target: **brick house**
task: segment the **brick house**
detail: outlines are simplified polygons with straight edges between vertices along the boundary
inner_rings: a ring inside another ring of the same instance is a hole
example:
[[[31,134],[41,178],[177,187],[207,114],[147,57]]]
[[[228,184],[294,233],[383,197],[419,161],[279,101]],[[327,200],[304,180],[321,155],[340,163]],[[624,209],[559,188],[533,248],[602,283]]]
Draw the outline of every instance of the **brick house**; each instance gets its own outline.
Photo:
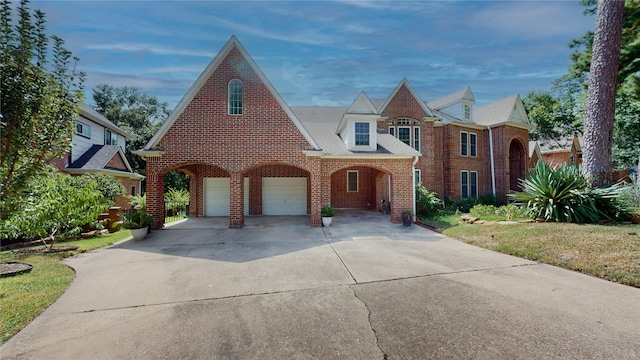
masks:
[[[543,161],[548,164],[557,165],[565,164],[580,165],[582,162],[582,153],[580,139],[576,134],[557,139],[544,140],[538,141],[541,151]]]
[[[66,157],[54,160],[54,164],[59,171],[75,175],[80,175],[90,173],[100,173],[111,176],[120,181],[126,190],[126,195],[115,197],[113,205],[129,209],[130,203],[127,195],[139,195],[141,182],[145,177],[133,172],[130,165],[125,156],[126,139],[132,136],[118,127],[110,121],[87,105],[83,104],[79,112],[79,116],[75,123],[76,131],[72,139],[72,149]]]
[[[414,183],[420,182],[443,197],[464,198],[489,193],[504,197],[517,179],[524,176],[527,165],[529,123],[519,97],[515,95],[478,108],[473,107],[475,101],[469,88],[430,103],[421,100],[408,81],[404,78],[385,100],[372,100],[362,91],[347,107],[289,107],[236,38],[232,37],[195,82],[144,149],[136,151],[147,160],[147,209],[154,217],[154,228],[163,226],[163,177],[168,171],[177,169],[190,175],[190,216],[228,216],[230,228],[243,227],[245,216],[260,215],[310,215],[311,226],[321,226],[321,207],[327,203],[337,208],[362,208],[377,210],[383,202],[390,205],[390,221],[400,223],[403,209],[414,209]]]

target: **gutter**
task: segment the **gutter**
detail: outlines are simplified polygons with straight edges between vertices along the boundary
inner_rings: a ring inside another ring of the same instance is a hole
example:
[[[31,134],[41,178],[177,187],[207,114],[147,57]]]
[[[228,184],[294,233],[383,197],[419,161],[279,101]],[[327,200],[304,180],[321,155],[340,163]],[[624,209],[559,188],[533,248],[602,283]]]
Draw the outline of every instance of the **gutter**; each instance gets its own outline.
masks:
[[[416,208],[416,190],[415,165],[417,164],[419,157],[415,155],[412,165],[412,207],[413,219],[414,223],[417,219]]]

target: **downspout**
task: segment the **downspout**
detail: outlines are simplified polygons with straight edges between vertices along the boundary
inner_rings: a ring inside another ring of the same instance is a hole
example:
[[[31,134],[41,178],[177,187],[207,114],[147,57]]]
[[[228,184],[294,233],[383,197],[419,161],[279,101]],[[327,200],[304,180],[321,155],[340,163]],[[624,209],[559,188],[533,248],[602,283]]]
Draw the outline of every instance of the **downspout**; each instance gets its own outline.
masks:
[[[415,155],[412,165],[412,207],[413,221],[417,221],[416,206],[416,190],[415,165],[417,164],[419,157]]]
[[[489,133],[490,156],[491,177],[492,183],[492,192],[494,199],[496,196],[495,173],[494,155],[493,144],[492,130],[490,126],[491,125],[487,126]]]
[[[388,209],[390,215],[391,213],[391,174],[388,174],[388,198],[387,202],[389,203],[387,205]]]

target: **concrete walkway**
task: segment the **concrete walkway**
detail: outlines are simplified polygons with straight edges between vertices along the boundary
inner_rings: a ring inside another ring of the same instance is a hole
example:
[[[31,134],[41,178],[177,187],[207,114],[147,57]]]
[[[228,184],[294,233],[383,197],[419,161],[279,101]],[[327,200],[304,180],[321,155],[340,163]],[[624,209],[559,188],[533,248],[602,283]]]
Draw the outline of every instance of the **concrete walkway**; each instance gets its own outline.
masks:
[[[640,289],[619,285],[569,271],[473,247],[416,226],[406,227],[389,223],[388,216],[365,212],[340,212],[330,228],[309,228],[307,218],[247,218],[247,227],[237,230],[225,228],[223,219],[193,219],[152,233],[143,241],[130,241],[65,260],[78,276],[66,293],[37,319],[0,348],[0,359],[561,359],[635,359],[640,358]]]

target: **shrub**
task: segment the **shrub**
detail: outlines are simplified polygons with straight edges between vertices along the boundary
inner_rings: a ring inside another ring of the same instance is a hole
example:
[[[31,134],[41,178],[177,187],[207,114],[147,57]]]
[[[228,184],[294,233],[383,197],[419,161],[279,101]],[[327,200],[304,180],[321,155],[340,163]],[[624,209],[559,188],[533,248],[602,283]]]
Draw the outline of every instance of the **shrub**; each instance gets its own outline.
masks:
[[[185,210],[187,204],[189,204],[190,197],[188,191],[183,189],[179,190],[175,189],[171,189],[164,194],[165,202],[165,210],[173,210],[177,212]]]
[[[443,205],[443,201],[439,199],[436,192],[429,192],[422,184],[418,183],[416,186],[416,195],[417,213],[421,215],[432,216],[436,214],[440,209]]]
[[[472,208],[469,211],[471,216],[483,219],[491,218],[495,218],[498,213],[498,208],[492,205],[477,205]]]
[[[540,160],[528,178],[520,181],[524,192],[513,192],[508,195],[517,203],[524,204],[532,216],[546,220],[581,223],[588,222],[596,222],[603,218],[612,220],[622,218],[627,214],[625,208],[618,200],[621,189],[625,186],[620,183],[603,187],[591,189],[587,180],[582,174],[580,168],[572,165],[563,165],[554,169]]]
[[[631,182],[625,186],[621,189],[620,198],[620,202],[626,206],[631,207],[640,208],[640,181],[637,175],[630,175]]]

